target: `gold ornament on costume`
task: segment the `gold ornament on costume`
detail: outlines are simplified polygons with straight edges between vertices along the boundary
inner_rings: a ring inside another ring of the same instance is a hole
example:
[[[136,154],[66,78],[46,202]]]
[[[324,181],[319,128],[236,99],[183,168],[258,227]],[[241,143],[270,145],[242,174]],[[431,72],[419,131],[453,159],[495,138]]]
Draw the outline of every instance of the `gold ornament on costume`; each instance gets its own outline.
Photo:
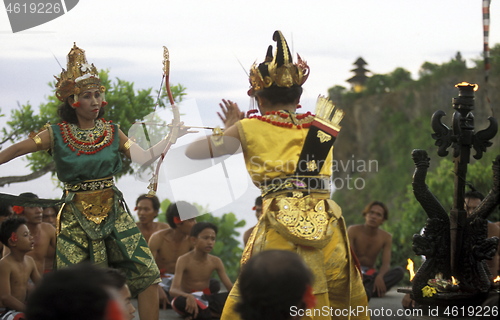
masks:
[[[215,147],[218,147],[222,145],[224,141],[223,138],[223,129],[222,129],[218,126],[215,128],[213,128],[213,133],[210,137],[210,138],[212,142]]]
[[[315,113],[315,120],[325,126],[334,130],[338,133],[341,129],[340,123],[346,113],[343,110],[336,108],[332,101],[326,97],[320,95],[317,100],[316,108]],[[318,133],[318,137],[322,142],[326,141],[326,135]]]
[[[276,230],[284,237],[288,240],[300,245],[311,246],[316,248],[321,247],[329,240],[329,232],[330,216],[326,209],[326,204],[324,200],[313,198],[309,196],[302,198],[294,198],[280,197],[276,198],[274,210],[270,210],[268,214],[268,218]]]
[[[279,87],[292,87],[293,85],[297,85],[301,86],[307,79],[309,74],[309,67],[305,61],[304,62],[297,53],[297,63],[294,63],[286,41],[282,33],[278,30],[273,35],[273,40],[277,42],[277,46],[275,55],[272,54],[272,46],[269,46],[267,52],[266,57],[264,62],[257,65],[255,62],[251,68],[249,79],[251,87],[248,93],[252,97],[255,93],[255,92],[275,85]]]
[[[63,68],[59,77],[53,76],[57,79],[56,88],[56,96],[61,101],[65,101],[70,95],[75,95],[75,101],[77,101],[77,95],[88,89],[98,89],[102,94],[107,89],[101,85],[97,69],[94,65],[87,62],[84,50],[76,46],[75,42],[73,47],[70,51],[67,57],[67,71]]]
[[[318,131],[317,136],[320,140],[321,143],[327,142],[331,140],[333,138],[330,135],[322,131]]]
[[[74,196],[74,200],[75,206],[79,211],[83,213],[87,220],[94,222],[95,224],[99,224],[105,220],[108,216],[108,214],[113,207],[114,197],[113,199],[114,192],[112,188],[107,188],[99,191],[76,192]]]
[[[100,151],[113,143],[114,139],[115,128],[111,123],[106,121],[103,119],[99,119],[95,121],[95,127],[88,129],[80,129],[77,125],[64,122],[56,124],[59,126],[64,143],[74,152],[76,152],[78,156],[82,154],[91,155]]]
[[[35,132],[33,131],[29,133],[28,137],[32,139],[35,143],[37,147],[37,151],[43,150],[43,144],[41,139],[39,135],[40,133],[50,127],[50,123],[46,123],[38,132]]]
[[[315,161],[316,160],[312,160],[308,162],[307,163],[307,171],[312,172],[310,171],[314,171],[318,169],[318,167]]]

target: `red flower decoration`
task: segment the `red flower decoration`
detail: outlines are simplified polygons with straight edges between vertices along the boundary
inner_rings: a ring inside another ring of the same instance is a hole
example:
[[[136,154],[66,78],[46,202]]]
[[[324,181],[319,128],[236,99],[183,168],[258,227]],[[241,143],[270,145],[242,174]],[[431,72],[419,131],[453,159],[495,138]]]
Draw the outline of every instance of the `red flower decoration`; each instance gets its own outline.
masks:
[[[17,205],[13,206],[12,207],[13,211],[17,214],[22,214],[24,211],[24,207],[20,206],[15,206]]]
[[[125,317],[117,301],[113,299],[108,301],[107,305],[106,310],[105,320],[121,320],[125,319]]]
[[[183,222],[182,221],[179,217],[174,217],[173,220],[175,224],[179,224]]]
[[[102,101],[101,106],[102,107],[106,107],[104,106],[108,105],[108,102],[104,101]]]
[[[316,298],[314,294],[313,293],[312,287],[309,285],[307,285],[306,290],[303,297],[303,301],[306,305],[306,308],[309,309],[314,308],[316,305]]]
[[[10,237],[9,240],[10,238],[13,242],[17,242],[18,240],[17,234],[14,232],[12,232]]]
[[[80,107],[80,102],[78,101],[72,104],[72,106],[76,108]]]

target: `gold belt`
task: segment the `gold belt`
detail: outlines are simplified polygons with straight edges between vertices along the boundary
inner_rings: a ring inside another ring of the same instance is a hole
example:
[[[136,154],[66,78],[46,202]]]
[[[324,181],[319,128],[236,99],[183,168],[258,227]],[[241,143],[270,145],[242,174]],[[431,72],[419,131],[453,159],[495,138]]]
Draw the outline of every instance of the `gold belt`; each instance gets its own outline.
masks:
[[[262,197],[263,197],[280,192],[288,192],[292,194],[299,192],[306,195],[312,193],[330,193],[331,185],[329,177],[317,176],[300,176],[294,175],[281,178],[275,178],[269,181],[266,181],[260,188]]]
[[[100,224],[103,220],[107,218],[109,211],[113,208],[114,198],[114,191],[108,188],[101,191],[93,191],[81,192],[75,193],[73,200],[76,207],[86,218],[86,219],[95,223]]]
[[[84,191],[95,191],[113,187],[114,185],[114,181],[112,177],[111,177],[106,178],[93,180],[88,180],[78,183],[75,184],[67,183],[64,184],[65,190],[73,192]]]

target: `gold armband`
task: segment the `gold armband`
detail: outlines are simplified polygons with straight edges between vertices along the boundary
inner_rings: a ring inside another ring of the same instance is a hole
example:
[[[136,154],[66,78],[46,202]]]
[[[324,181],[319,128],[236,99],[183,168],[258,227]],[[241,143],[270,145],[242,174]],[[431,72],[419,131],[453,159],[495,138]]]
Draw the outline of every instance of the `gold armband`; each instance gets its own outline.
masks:
[[[217,127],[213,129],[213,133],[210,138],[214,146],[217,147],[221,146],[223,143],[223,129],[219,128],[221,127]]]
[[[37,147],[37,151],[43,150],[42,141],[42,140],[38,134],[30,138],[35,142],[35,143]]]
[[[130,149],[131,146],[134,142],[132,140],[128,139],[124,144],[123,147],[123,151],[125,151],[125,152]]]

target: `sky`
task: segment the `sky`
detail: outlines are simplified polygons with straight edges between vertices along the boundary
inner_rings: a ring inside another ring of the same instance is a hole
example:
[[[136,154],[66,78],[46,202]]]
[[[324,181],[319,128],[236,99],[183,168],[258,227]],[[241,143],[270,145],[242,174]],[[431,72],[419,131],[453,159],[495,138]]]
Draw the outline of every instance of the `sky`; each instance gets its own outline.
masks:
[[[134,82],[136,89],[160,88],[163,46],[167,46],[170,52],[172,84],[180,83],[187,88],[187,100],[181,108],[184,114],[182,120],[188,125],[221,126],[216,114],[220,98],[235,100],[243,110],[248,110],[251,100],[245,95],[249,87],[247,73],[252,64],[263,60],[268,45],[274,45],[272,35],[275,30],[281,30],[294,54],[299,53],[311,69],[301,102],[305,110],[312,110],[316,97],[320,94],[327,95],[328,88],[338,85],[350,87],[346,80],[352,76],[353,63],[361,56],[369,64],[365,67],[375,74],[386,74],[401,66],[417,78],[419,68],[425,61],[439,64],[449,61],[459,50],[471,68],[473,59],[480,58],[483,46],[482,0],[391,0],[381,1],[365,0],[351,1],[323,0],[319,1],[273,0],[262,1],[210,0],[114,1],[82,0],[63,16],[26,31],[12,33],[6,10],[0,8],[0,109],[7,117],[0,118],[0,125],[4,125],[11,111],[21,104],[29,102],[36,107],[51,93],[47,84],[65,67],[67,54],[74,42],[86,51],[88,61],[100,69],[108,69],[111,77]],[[232,166],[214,166],[206,185],[200,183],[200,177],[191,177],[191,181],[164,182],[179,192],[176,198],[194,200],[217,213],[232,211],[252,225],[256,222],[251,209],[258,192],[244,175],[243,158],[239,155],[226,160]],[[26,191],[37,193],[42,197],[57,198],[60,193],[47,175],[31,182],[0,188],[0,192],[16,194]],[[129,177],[118,182],[130,207],[134,207],[135,198],[146,191],[147,183],[134,177]],[[500,16],[497,1],[491,4],[490,47],[500,42]],[[0,176],[28,173],[25,160],[17,159],[0,167]],[[177,144],[178,151],[196,135],[190,135]],[[172,166],[184,166],[183,160],[175,159]],[[200,184],[199,191],[185,187]],[[158,193],[161,199],[171,194]]]

